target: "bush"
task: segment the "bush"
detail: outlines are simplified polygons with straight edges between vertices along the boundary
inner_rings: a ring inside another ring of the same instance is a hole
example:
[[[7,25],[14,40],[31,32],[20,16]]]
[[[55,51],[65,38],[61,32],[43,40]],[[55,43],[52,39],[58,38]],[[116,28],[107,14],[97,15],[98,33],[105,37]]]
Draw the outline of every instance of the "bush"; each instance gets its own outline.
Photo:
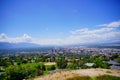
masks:
[[[10,66],[7,68],[6,68],[5,72],[4,76],[5,74],[5,80],[20,80],[28,78],[34,78],[32,77],[43,75],[44,71],[43,68],[43,64],[39,63],[27,63],[29,64],[24,64],[17,66],[19,65],[14,66]]]
[[[67,68],[70,69],[77,69],[78,67],[76,63],[68,63]]]
[[[56,69],[55,65],[52,65],[51,68],[51,70],[55,70]]]
[[[22,71],[21,68],[18,66],[9,66],[5,71],[5,80],[21,80],[26,77],[24,76],[26,75],[22,74],[23,69]]]
[[[55,65],[47,65],[46,68],[46,70],[50,71],[51,70],[55,70],[56,69]]]

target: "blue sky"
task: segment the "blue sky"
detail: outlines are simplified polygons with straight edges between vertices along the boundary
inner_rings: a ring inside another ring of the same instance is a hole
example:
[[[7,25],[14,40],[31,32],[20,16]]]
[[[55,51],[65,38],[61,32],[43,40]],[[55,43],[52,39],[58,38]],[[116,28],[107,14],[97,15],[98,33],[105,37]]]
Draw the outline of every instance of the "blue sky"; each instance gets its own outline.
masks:
[[[90,39],[94,41],[94,42],[103,41],[117,41],[119,40],[118,36],[120,32],[120,1],[118,0],[0,0],[0,41],[17,42],[27,41],[29,37],[30,41],[30,42],[42,44],[61,44],[59,43],[66,44],[81,43],[85,43]],[[97,35],[91,33],[88,35],[89,32],[95,31],[96,30],[103,30],[104,32],[100,33],[98,31]],[[113,24],[115,28],[106,33],[105,34],[104,28],[113,28]],[[99,39],[102,35],[108,36],[108,35],[115,35],[109,38],[107,37],[104,37],[108,39]],[[88,33],[79,34],[86,31]],[[99,38],[97,40],[93,40],[97,38]],[[116,33],[111,33],[112,32],[118,32]],[[109,33],[110,32],[110,34],[106,34]],[[80,31],[83,30],[82,32]],[[84,37],[86,36],[87,38]],[[95,38],[90,38],[93,37]],[[27,36],[27,40],[26,39]]]

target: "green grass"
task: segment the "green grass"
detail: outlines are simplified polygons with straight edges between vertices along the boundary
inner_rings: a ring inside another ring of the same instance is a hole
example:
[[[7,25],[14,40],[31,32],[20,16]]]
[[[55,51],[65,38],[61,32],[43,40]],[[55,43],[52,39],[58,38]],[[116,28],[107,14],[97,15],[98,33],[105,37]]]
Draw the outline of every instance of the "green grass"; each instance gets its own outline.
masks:
[[[45,72],[44,70],[44,75],[48,74],[49,71],[47,69]]]
[[[107,75],[104,75],[96,77],[97,79],[98,80],[120,80],[120,77],[113,76]]]
[[[111,71],[106,71],[106,73],[111,73]]]
[[[97,80],[96,77],[91,77],[91,80]]]
[[[66,80],[90,80],[92,79],[88,76],[75,76],[71,78],[67,78]]]

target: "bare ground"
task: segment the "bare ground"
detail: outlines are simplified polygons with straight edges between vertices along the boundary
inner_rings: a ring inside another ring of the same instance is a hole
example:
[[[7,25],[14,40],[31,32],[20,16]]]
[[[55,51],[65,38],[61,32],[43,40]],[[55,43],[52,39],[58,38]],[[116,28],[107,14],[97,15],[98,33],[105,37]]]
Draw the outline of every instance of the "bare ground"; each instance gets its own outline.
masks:
[[[57,63],[53,62],[48,62],[44,63],[44,65],[55,65]]]

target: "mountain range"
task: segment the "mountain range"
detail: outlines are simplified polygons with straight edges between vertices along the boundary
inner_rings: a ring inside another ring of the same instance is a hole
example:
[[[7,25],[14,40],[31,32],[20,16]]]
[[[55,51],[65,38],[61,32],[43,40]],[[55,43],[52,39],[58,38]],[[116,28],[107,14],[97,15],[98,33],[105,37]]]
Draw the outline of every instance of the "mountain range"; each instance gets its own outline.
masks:
[[[9,49],[22,48],[31,48],[40,47],[41,45],[30,43],[14,43],[4,42],[0,42],[0,49]]]
[[[42,45],[31,43],[14,43],[4,42],[0,42],[0,49],[10,49],[23,48],[33,48],[44,47],[48,46],[47,47],[51,45],[45,45],[47,46],[43,45]],[[92,44],[94,43],[88,44],[81,44],[67,45],[64,46],[85,46],[92,47],[96,47],[105,48],[103,47],[108,48],[120,48],[120,42],[116,42],[114,43],[96,43]],[[52,45],[50,46],[54,46],[56,45]]]

